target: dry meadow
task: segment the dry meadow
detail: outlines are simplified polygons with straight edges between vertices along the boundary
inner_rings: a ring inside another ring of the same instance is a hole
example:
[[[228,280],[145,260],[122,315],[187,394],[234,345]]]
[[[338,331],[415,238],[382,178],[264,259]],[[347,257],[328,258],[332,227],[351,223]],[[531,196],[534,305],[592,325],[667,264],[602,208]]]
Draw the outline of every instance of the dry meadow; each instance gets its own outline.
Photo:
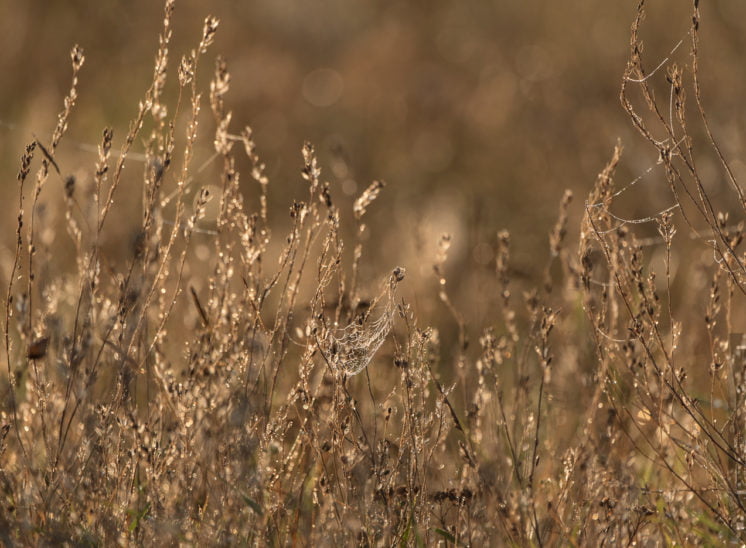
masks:
[[[670,4],[668,14],[656,3],[623,6],[624,33],[588,23],[594,12],[544,12],[562,26],[554,40],[586,39],[586,50],[516,45],[518,80],[506,74],[510,49],[458,8],[399,6],[381,16],[380,29],[363,32],[365,14],[326,21],[304,8],[288,33],[315,32],[338,68],[299,69],[286,49],[263,47],[232,59],[220,53],[225,22],[204,13],[193,37],[178,22],[180,3],[167,0],[163,10],[137,24],[144,27],[126,52],[76,46],[49,64],[68,81],[64,90],[47,84],[56,77],[30,70],[8,85],[50,95],[58,114],[21,107],[20,99],[3,98],[2,156],[5,215],[0,257],[3,302],[0,395],[0,545],[503,546],[739,545],[746,540],[746,283],[743,107],[737,92],[744,74],[737,47],[726,48],[727,15],[695,2]],[[543,33],[521,9],[507,2],[502,15]],[[622,61],[596,70],[589,59],[606,54]],[[265,40],[259,23],[242,40]],[[362,36],[343,52],[334,40]],[[426,11],[429,18],[413,31],[407,25]],[[425,57],[437,49],[449,70]],[[262,17],[285,17],[279,7]],[[62,34],[34,40],[67,40]]]

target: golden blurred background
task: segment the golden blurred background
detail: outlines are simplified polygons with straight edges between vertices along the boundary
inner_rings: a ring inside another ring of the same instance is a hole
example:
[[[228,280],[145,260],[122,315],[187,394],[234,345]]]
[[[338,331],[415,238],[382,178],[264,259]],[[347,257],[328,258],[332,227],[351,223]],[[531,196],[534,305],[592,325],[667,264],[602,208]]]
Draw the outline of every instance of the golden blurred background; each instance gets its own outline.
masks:
[[[475,273],[492,271],[497,230],[511,230],[516,275],[538,280],[548,251],[547,238],[565,187],[574,190],[570,228],[581,212],[585,195],[619,138],[626,149],[618,180],[624,184],[655,164],[654,152],[642,144],[617,99],[629,47],[629,30],[637,2],[506,0],[463,2],[436,0],[403,2],[258,0],[250,2],[182,0],[176,3],[168,93],[175,96],[175,69],[181,56],[197,45],[205,15],[213,14],[221,20],[217,38],[197,76],[206,93],[216,53],[224,54],[233,79],[227,102],[233,112],[234,132],[250,124],[270,180],[270,216],[282,231],[291,199],[305,199],[306,191],[300,175],[302,142],[315,144],[324,174],[351,227],[351,202],[376,178],[388,184],[367,215],[369,239],[363,277],[378,280],[396,265],[406,266],[416,289],[433,277],[432,266],[440,233],[451,233],[453,244],[446,271],[454,291],[462,289],[473,314],[485,314],[491,299],[474,299]],[[151,0],[12,1],[2,3],[0,22],[0,163],[4,201],[15,204],[15,176],[24,145],[35,138],[48,139],[70,81],[69,50],[76,42],[85,49],[86,63],[81,74],[78,105],[59,153],[62,170],[83,178],[94,171],[95,147],[105,126],[114,127],[116,150],[152,76],[152,65],[162,20],[163,3]],[[738,175],[746,170],[738,158],[743,152],[744,98],[743,53],[746,42],[746,3],[721,0],[702,4],[702,75],[706,108]],[[648,60],[663,60],[682,38],[685,43],[675,52],[681,65],[688,62],[689,3],[678,0],[651,1],[642,31]],[[662,181],[649,181],[638,190],[627,214],[645,217],[670,204]],[[213,128],[205,95],[196,167],[211,156]],[[4,258],[14,243],[14,209],[2,220]],[[248,207],[256,207],[256,192],[243,165]],[[200,173],[202,184],[213,184],[209,167]],[[61,192],[57,181],[48,192]]]

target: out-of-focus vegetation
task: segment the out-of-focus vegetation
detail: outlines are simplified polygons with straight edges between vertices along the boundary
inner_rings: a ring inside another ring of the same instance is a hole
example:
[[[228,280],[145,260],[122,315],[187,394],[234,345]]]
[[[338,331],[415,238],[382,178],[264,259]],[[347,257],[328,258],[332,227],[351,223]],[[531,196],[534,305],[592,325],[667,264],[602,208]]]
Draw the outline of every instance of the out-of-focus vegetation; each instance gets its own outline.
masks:
[[[226,57],[233,78],[231,107],[237,118],[251,125],[275,187],[283,190],[270,198],[272,208],[285,209],[284,195],[299,196],[296,155],[305,139],[314,142],[331,183],[348,202],[375,178],[389,183],[381,199],[390,214],[370,220],[372,238],[406,240],[402,253],[428,264],[437,236],[444,231],[454,235],[454,265],[454,277],[488,267],[497,229],[510,228],[517,241],[516,268],[526,276],[565,187],[582,193],[619,137],[635,158],[621,174],[631,180],[655,160],[649,153],[636,153],[633,129],[619,107],[618,92],[627,52],[632,3],[509,1],[458,3],[439,1],[398,3],[326,1],[309,4],[283,0],[242,3],[216,0],[208,8],[223,22],[216,49]],[[147,85],[160,19],[160,5],[151,1],[126,2],[10,2],[0,22],[0,69],[5,76],[0,95],[0,153],[4,171],[15,169],[19,152],[12,144],[48,132],[68,80],[67,51],[74,42],[86,49],[88,63],[80,84],[81,108],[61,153],[80,158],[79,143],[95,148],[94,136],[104,125],[114,127],[115,139],[123,136],[133,112],[132,99]],[[746,34],[744,8],[739,3],[717,2],[704,8],[703,78],[709,84],[704,97],[718,103],[714,116],[733,152],[740,150],[741,135],[731,122],[743,116],[739,99],[746,92],[739,68]],[[650,59],[662,60],[687,31],[690,17],[676,0],[649,5],[645,43]],[[198,31],[206,9],[202,1],[181,2],[174,15],[173,62],[192,46],[188,39]],[[198,163],[210,156],[209,142],[196,150]],[[429,266],[411,274],[429,280]],[[214,169],[199,174],[208,182],[215,178]],[[173,79],[165,93],[175,94]],[[371,246],[371,253],[391,246]],[[466,277],[458,285],[474,282]],[[577,219],[577,203],[571,213]]]

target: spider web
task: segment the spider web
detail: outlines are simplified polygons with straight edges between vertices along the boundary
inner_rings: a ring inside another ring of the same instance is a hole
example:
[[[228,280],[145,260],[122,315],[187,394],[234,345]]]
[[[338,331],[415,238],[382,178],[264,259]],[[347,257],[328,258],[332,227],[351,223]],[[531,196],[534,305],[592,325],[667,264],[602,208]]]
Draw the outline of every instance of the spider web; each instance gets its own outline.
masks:
[[[347,326],[329,334],[328,341],[330,352],[330,363],[338,370],[349,376],[357,375],[367,367],[376,353],[384,342],[392,327],[395,309],[395,293],[397,285],[404,277],[404,268],[396,268],[390,277],[388,286],[375,299],[368,310]]]

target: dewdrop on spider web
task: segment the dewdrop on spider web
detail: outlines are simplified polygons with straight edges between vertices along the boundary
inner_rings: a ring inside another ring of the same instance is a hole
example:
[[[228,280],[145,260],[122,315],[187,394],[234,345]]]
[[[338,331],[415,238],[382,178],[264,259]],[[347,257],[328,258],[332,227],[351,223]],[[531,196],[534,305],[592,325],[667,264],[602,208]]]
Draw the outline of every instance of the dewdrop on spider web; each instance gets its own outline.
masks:
[[[329,335],[330,362],[335,369],[345,373],[348,377],[356,375],[366,368],[386,338],[392,326],[395,307],[394,297],[397,285],[403,280],[405,272],[404,268],[398,267],[391,274],[387,288],[375,299],[367,311],[344,328]]]
[[[337,370],[349,376],[357,375],[367,367],[391,330],[395,309],[395,293],[398,283],[404,279],[405,269],[397,266],[390,276],[388,285],[381,294],[376,297],[368,310],[345,327],[329,334],[327,342],[329,351],[329,362]]]

